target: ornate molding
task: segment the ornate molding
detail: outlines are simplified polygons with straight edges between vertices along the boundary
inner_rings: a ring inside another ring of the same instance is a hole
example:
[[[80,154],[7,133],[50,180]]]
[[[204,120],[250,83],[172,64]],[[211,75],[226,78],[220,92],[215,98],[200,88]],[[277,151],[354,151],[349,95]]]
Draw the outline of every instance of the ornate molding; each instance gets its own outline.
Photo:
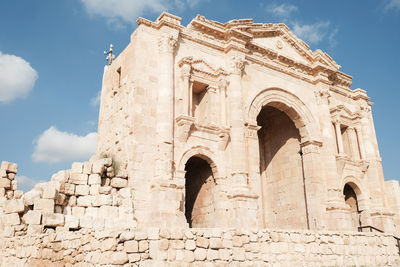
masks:
[[[178,41],[174,36],[170,35],[168,36],[164,36],[160,38],[158,44],[160,53],[172,53],[174,52],[176,47],[177,47]]]

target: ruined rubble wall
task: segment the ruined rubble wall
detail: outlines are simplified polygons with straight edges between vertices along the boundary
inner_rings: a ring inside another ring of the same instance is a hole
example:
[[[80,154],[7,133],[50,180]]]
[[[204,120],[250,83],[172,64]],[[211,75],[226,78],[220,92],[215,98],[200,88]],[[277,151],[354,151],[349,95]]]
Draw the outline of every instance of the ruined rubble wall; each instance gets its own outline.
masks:
[[[0,180],[0,236],[10,237],[45,233],[49,229],[61,228],[65,230],[93,229],[100,230],[118,227],[122,229],[136,227],[137,223],[134,214],[131,188],[128,187],[128,175],[114,173],[113,159],[109,158],[93,158],[86,162],[74,162],[70,170],[61,171],[52,176],[49,182],[37,184],[32,190],[26,193],[17,190],[17,184],[14,179],[17,169],[17,164],[2,161]]]
[[[115,230],[97,231],[85,229],[73,232],[49,230],[46,234],[34,235],[28,235],[0,240],[0,266],[68,266],[72,264],[81,264],[85,266],[113,265],[142,266],[273,266],[277,263],[282,266],[396,266],[400,264],[399,252],[394,238],[388,235],[375,233],[337,232],[318,232],[271,230],[244,231],[231,229],[201,229],[171,230],[151,228],[144,232],[133,230]]]

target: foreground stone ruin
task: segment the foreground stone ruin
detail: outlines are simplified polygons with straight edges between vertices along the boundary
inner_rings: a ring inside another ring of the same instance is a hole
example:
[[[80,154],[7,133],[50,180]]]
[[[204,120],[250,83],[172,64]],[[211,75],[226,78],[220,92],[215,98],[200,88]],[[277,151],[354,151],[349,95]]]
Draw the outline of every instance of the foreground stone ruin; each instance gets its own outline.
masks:
[[[0,170],[0,266],[71,266],[123,265],[131,266],[400,266],[399,246],[400,226],[400,189],[398,181],[385,181],[372,116],[370,99],[363,89],[350,89],[352,77],[339,71],[340,66],[321,50],[312,51],[283,24],[259,24],[250,19],[234,20],[224,24],[198,16],[186,27],[180,25],[180,18],[164,12],[155,22],[140,18],[129,44],[114,61],[105,67],[100,107],[97,152],[88,162],[73,162],[71,169],[58,172],[48,182],[37,184],[31,191],[24,193],[16,187],[17,164],[3,161]]]

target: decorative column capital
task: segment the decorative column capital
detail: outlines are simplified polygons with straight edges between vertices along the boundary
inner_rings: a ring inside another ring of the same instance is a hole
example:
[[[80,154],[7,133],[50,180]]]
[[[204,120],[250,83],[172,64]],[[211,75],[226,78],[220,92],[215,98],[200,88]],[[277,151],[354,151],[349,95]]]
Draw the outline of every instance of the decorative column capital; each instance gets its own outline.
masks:
[[[177,38],[171,35],[167,36],[164,36],[160,38],[158,43],[159,47],[159,51],[162,53],[173,53],[178,43]]]
[[[222,78],[218,80],[218,88],[221,90],[225,90],[227,88],[228,84],[227,80],[223,78]]]
[[[360,106],[359,114],[361,118],[366,118],[371,110],[371,107],[367,105],[364,105]]]
[[[241,75],[244,68],[245,62],[246,62],[243,58],[236,56],[232,56],[229,65],[230,63],[230,72],[233,74],[237,75]]]
[[[181,68],[181,72],[183,77],[190,77],[191,67],[191,65],[187,64],[183,64]]]
[[[322,89],[320,90],[314,92],[314,93],[318,104],[327,103],[329,103],[329,99],[331,96],[329,89]]]

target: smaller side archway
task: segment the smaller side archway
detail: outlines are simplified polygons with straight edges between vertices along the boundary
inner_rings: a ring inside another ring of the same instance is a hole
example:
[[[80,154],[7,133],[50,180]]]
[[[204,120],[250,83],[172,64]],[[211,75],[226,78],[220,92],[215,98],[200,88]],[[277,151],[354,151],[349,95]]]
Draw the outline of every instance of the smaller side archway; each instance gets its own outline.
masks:
[[[195,146],[184,152],[177,166],[176,174],[177,178],[183,178],[185,183],[184,198],[185,202],[182,206],[189,227],[198,228],[207,228],[220,226],[222,222],[219,222],[216,218],[222,218],[218,216],[219,211],[216,207],[217,199],[219,195],[217,192],[217,178],[222,178],[222,173],[219,166],[217,167],[215,154],[208,148],[200,146]]]
[[[343,195],[345,204],[349,207],[350,211],[350,219],[349,217],[350,222],[349,224],[352,230],[357,231],[358,231],[358,227],[362,226],[361,221],[361,217],[360,217],[362,210],[360,206],[359,200],[362,195],[361,191],[358,185],[352,181],[348,181],[344,184],[343,189]]]

